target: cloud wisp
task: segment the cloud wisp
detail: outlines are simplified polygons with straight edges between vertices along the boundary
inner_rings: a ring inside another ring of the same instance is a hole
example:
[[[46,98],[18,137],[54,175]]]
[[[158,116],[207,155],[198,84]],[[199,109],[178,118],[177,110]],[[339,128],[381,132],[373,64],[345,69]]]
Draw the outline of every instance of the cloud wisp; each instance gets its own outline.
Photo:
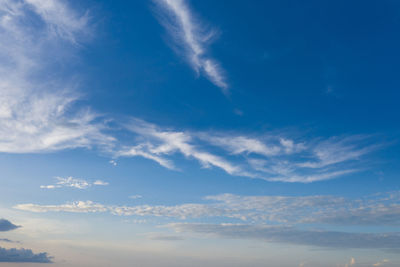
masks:
[[[336,137],[324,139],[319,138],[296,141],[291,138],[277,134],[267,134],[255,136],[231,133],[178,131],[165,128],[137,119],[131,119],[129,123],[125,123],[124,127],[134,135],[132,139],[137,141],[131,145],[124,145],[115,153],[115,157],[133,157],[140,156],[154,161],[164,167],[174,170],[180,170],[171,159],[172,154],[181,153],[185,158],[197,160],[203,168],[218,167],[231,175],[262,179],[270,181],[293,182],[300,182],[307,183],[331,179],[348,174],[360,171],[357,164],[367,155],[376,150],[379,146],[370,144],[373,138],[365,136],[354,136]]]
[[[113,141],[113,137],[101,133],[105,126],[100,122],[96,122],[98,116],[87,109],[75,109],[74,113],[70,111],[80,96],[76,91],[77,83],[73,82],[73,78],[54,74],[62,71],[65,65],[69,64],[67,55],[72,55],[78,47],[81,37],[90,31],[87,14],[80,15],[67,6],[65,2],[56,0],[43,1],[31,0],[17,1],[3,0],[0,9],[0,56],[1,60],[0,77],[0,152],[15,153],[29,153],[46,152],[71,148],[88,147],[101,144],[106,145]]]
[[[155,2],[158,7],[158,13],[162,25],[166,28],[174,42],[177,50],[179,54],[183,54],[192,67],[198,74],[202,73],[215,85],[222,89],[225,94],[228,93],[228,84],[223,70],[218,62],[209,56],[207,52],[209,43],[215,36],[215,30],[205,30],[204,24],[193,14],[185,0],[155,0]]]
[[[108,182],[105,182],[101,180],[97,180],[93,182],[90,182],[83,179],[71,177],[72,176],[64,178],[62,177],[56,177],[57,182],[55,184],[49,185],[41,185],[40,188],[47,189],[53,189],[57,188],[68,187],[80,189],[86,189],[94,185],[97,186],[105,186],[109,184]]]

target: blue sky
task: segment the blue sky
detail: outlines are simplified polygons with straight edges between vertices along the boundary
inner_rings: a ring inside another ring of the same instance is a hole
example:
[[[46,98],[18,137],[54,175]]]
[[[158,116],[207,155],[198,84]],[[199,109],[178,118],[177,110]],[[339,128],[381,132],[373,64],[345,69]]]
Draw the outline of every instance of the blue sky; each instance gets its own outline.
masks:
[[[398,80],[400,7],[396,1],[228,1],[151,0],[145,1],[0,0],[0,265],[8,267],[11,263],[29,266],[131,266],[133,261],[140,266],[307,266],[399,266],[400,244],[399,133]]]

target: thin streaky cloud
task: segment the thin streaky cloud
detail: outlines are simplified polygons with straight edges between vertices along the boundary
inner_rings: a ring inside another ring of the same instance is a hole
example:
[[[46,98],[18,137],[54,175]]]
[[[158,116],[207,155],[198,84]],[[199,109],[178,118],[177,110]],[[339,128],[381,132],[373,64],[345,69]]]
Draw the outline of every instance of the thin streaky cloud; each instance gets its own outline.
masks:
[[[137,205],[127,206],[109,205],[87,201],[79,201],[57,205],[42,205],[30,203],[17,205],[13,208],[21,210],[40,213],[49,212],[94,213],[104,212],[122,216],[150,216],[181,219],[190,219],[221,218],[233,222],[237,221],[250,222],[257,224],[271,224],[282,225],[317,224],[348,226],[356,225],[367,226],[400,226],[400,192],[390,192],[385,194],[353,199],[340,197],[314,195],[301,197],[281,196],[243,196],[227,194],[206,197],[207,203],[185,203],[173,206],[161,205]]]
[[[197,73],[202,73],[215,85],[222,89],[223,93],[228,93],[228,84],[223,70],[218,62],[207,55],[208,44],[214,35],[215,35],[213,30],[206,32],[203,29],[203,23],[198,20],[190,9],[185,0],[155,0],[154,2],[160,7],[163,18],[160,20],[171,36],[178,48],[179,52],[183,54]]]
[[[308,183],[332,179],[362,171],[357,164],[368,154],[377,149],[377,145],[370,145],[371,140],[366,137],[352,136],[323,139],[319,138],[299,141],[279,134],[275,135],[251,135],[217,132],[198,132],[172,129],[159,126],[133,117],[127,122],[123,124],[124,128],[133,134],[134,145],[126,145],[115,152],[115,157],[133,157],[140,156],[154,161],[166,168],[173,170],[179,170],[172,158],[173,154],[180,153],[188,159],[195,159],[205,168],[217,167],[221,169],[230,175],[261,179],[276,182],[301,183]]]
[[[359,249],[396,249],[400,248],[400,235],[397,233],[370,233],[329,231],[319,230],[302,230],[290,227],[263,225],[229,224],[214,224],[192,223],[174,223],[166,226],[180,233],[193,233],[198,234],[203,237],[207,236],[234,239],[251,239],[269,242],[273,242],[329,248],[344,249],[356,248]]]

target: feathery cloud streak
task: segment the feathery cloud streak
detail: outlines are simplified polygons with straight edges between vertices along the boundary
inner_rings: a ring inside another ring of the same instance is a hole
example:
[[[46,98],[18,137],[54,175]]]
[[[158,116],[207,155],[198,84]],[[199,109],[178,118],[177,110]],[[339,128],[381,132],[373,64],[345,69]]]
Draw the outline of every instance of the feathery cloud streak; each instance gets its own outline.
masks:
[[[44,1],[30,0],[18,1],[2,0],[0,7],[0,59],[0,152],[19,153],[43,152],[96,145],[107,145],[114,139],[102,133],[104,126],[101,122],[95,122],[98,116],[87,109],[78,109],[71,113],[71,107],[79,98],[75,83],[71,82],[71,77],[64,77],[53,75],[63,65],[68,65],[66,54],[71,55],[77,48],[79,38],[89,32],[89,28],[87,16],[78,14],[67,6],[64,1],[52,0]],[[63,64],[56,64],[59,60]]]
[[[160,20],[175,42],[178,51],[183,54],[197,73],[203,73],[212,83],[221,88],[224,93],[228,93],[228,85],[222,69],[216,61],[207,55],[207,45],[214,36],[216,31],[211,30],[205,32],[203,23],[200,22],[191,11],[187,4],[184,0],[156,0],[154,1],[162,12]]]
[[[133,119],[123,126],[134,135],[135,144],[123,146],[114,154],[118,157],[131,157],[140,156],[152,160],[169,169],[178,169],[170,157],[174,154],[179,153],[190,159],[195,159],[205,168],[217,167],[231,175],[262,179],[270,181],[295,182],[306,183],[330,179],[358,171],[357,165],[365,155],[379,148],[376,144],[370,145],[372,137],[360,136],[334,137],[326,139],[316,138],[316,139],[296,141],[281,135],[267,135],[250,136],[241,134],[206,132],[180,131],[165,129],[138,119]]]

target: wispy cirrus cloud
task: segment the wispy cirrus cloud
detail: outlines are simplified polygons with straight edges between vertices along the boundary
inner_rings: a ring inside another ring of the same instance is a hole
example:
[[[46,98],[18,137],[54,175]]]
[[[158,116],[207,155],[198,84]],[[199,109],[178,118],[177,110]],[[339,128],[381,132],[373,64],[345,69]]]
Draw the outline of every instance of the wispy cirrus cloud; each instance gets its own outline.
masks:
[[[82,15],[70,8],[65,2],[57,0],[40,1],[34,0],[22,0],[18,1],[2,0],[0,7],[0,56],[1,60],[0,77],[0,152],[15,153],[30,153],[44,152],[81,147],[90,147],[94,145],[109,145],[114,139],[101,131],[105,128],[103,123],[97,120],[98,116],[88,109],[76,109],[72,112],[72,108],[79,99],[79,94],[76,90],[77,85],[72,78],[56,75],[68,62],[66,55],[71,55],[75,52],[80,41],[80,36],[86,35],[90,30],[86,13]]]
[[[228,93],[228,84],[223,70],[218,62],[209,56],[207,52],[209,43],[215,36],[215,30],[205,30],[205,25],[193,14],[185,0],[155,0],[155,2],[158,7],[160,20],[171,36],[176,46],[176,50],[185,57],[196,72],[204,74],[212,83],[221,88],[224,93]]]
[[[62,177],[56,177],[57,182],[55,184],[51,185],[44,185],[40,186],[40,188],[47,189],[53,189],[57,188],[68,187],[80,189],[86,189],[94,185],[97,186],[105,186],[109,184],[108,182],[105,182],[101,180],[97,180],[93,182],[90,182],[83,179],[71,177],[72,176],[64,178]]]
[[[361,136],[351,136],[335,137],[324,139],[320,138],[302,139],[298,141],[280,134],[249,135],[232,133],[213,132],[178,131],[169,128],[165,128],[137,119],[132,119],[123,126],[133,134],[134,145],[124,145],[115,153],[115,157],[133,157],[140,156],[154,161],[164,167],[174,170],[181,169],[172,161],[172,155],[179,153],[183,155],[188,159],[195,159],[205,168],[217,167],[231,175],[262,179],[269,181],[292,182],[298,182],[307,183],[331,179],[362,170],[358,164],[368,155],[383,145],[375,143],[373,137]]]

